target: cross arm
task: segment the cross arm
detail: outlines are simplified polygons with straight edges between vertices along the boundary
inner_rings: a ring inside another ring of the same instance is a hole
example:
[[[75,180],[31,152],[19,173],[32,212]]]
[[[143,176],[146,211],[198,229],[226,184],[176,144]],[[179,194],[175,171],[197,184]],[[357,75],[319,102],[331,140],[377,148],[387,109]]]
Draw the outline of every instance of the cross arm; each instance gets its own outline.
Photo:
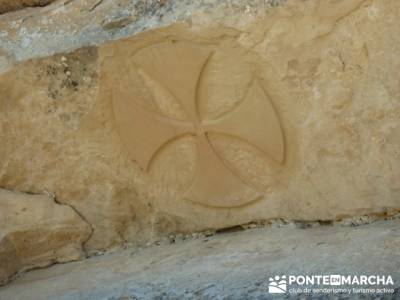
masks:
[[[283,163],[285,155],[285,147],[284,134],[279,117],[270,99],[260,85],[258,80],[254,80],[251,85],[242,103],[232,111],[227,113],[220,118],[205,125],[205,131],[210,132],[228,134],[243,140],[256,147],[274,160],[279,163]]]

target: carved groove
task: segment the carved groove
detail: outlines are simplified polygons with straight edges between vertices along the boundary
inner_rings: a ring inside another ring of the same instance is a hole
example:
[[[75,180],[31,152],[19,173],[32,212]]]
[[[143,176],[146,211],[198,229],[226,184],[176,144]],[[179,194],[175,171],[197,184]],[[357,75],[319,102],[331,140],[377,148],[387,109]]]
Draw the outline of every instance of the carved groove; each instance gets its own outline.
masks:
[[[152,46],[141,51],[134,56],[135,64],[158,84],[172,95],[183,109],[188,117],[187,121],[179,121],[147,110],[136,103],[129,94],[129,82],[123,83],[117,87],[113,98],[115,117],[119,126],[119,133],[133,158],[147,171],[154,158],[163,148],[188,133],[197,137],[198,156],[197,175],[190,187],[184,194],[190,201],[207,206],[217,208],[225,208],[242,207],[247,204],[253,203],[262,196],[255,191],[237,174],[217,152],[208,137],[208,133],[226,134],[246,142],[281,164],[284,162],[285,150],[284,134],[281,125],[280,120],[271,100],[260,85],[259,81],[254,79],[245,95],[244,99],[216,120],[204,122],[201,114],[198,93],[204,75],[204,70],[213,52],[209,48],[182,42],[180,43],[165,43]],[[249,195],[254,194],[250,200],[244,199],[241,195]]]

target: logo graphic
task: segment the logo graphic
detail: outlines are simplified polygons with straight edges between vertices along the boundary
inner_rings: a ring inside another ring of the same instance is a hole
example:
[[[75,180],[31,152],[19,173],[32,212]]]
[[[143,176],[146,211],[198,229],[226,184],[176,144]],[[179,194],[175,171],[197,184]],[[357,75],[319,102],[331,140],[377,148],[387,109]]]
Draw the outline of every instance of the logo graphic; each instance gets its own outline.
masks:
[[[286,293],[291,294],[298,294],[302,293],[309,294],[388,294],[393,294],[395,290],[393,287],[394,283],[392,276],[388,275],[320,275],[287,275],[270,277],[268,287],[269,293],[281,294]]]
[[[330,285],[334,286],[337,285],[337,286],[341,285],[341,275],[330,275]]]
[[[271,101],[257,79],[253,78],[242,101],[232,109],[226,112],[221,116],[212,120],[206,120],[201,116],[198,90],[203,81],[204,71],[212,55],[212,50],[208,47],[182,42],[157,44],[143,49],[133,56],[134,65],[153,88],[153,95],[157,97],[157,91],[167,94],[175,100],[185,113],[185,119],[180,119],[165,115],[158,110],[152,110],[142,104],[129,93],[129,84],[115,85],[113,93],[113,105],[116,122],[120,136],[132,157],[146,172],[154,159],[167,144],[175,142],[177,138],[190,134],[196,138],[198,153],[196,177],[184,195],[188,199],[194,202],[216,207],[233,207],[242,205],[254,200],[241,197],[234,198],[228,195],[242,192],[247,189],[253,190],[246,181],[217,151],[212,142],[212,137],[217,138],[221,135],[226,135],[251,145],[276,162],[282,164],[284,160],[285,150],[284,137],[279,118]]]
[[[278,294],[286,293],[287,289],[287,284],[286,277],[284,274],[283,276],[279,277],[281,276],[270,277],[269,279],[269,283],[268,287],[269,293],[280,293]]]

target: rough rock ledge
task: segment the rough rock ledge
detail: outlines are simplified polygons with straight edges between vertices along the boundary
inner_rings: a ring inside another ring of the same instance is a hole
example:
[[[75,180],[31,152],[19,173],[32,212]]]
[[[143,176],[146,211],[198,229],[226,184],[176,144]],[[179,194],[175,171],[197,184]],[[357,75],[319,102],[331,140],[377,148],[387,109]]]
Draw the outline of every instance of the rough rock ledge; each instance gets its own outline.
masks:
[[[32,195],[0,189],[0,285],[7,283],[14,274],[35,268],[48,266],[54,263],[61,263],[80,259],[86,256],[81,245],[89,238],[91,232],[91,228],[71,207],[55,203],[53,198],[48,195]]]
[[[400,299],[400,220],[391,220],[356,227],[344,226],[326,226],[304,229],[298,229],[288,226],[277,228],[259,228],[240,232],[228,233],[146,248],[127,249],[77,262],[61,265],[24,274],[9,285],[0,289],[0,299],[25,300],[73,300],[77,299],[92,300],[203,299],[228,299],[232,300],[255,299],[338,299],[331,295],[315,295],[311,297],[304,295],[272,295],[268,293],[268,280],[270,276],[281,275],[310,275],[314,274],[333,275],[369,275],[374,274],[392,276],[395,284],[385,287],[393,289],[393,293],[369,295],[358,294],[340,295],[341,299]]]

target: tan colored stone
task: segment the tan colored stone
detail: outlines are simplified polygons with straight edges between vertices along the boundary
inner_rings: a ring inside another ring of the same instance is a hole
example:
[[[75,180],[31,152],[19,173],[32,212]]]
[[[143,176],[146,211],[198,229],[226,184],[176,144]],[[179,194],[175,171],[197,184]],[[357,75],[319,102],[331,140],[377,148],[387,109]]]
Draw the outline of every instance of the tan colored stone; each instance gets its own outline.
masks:
[[[90,227],[71,207],[56,204],[50,196],[40,195],[30,195],[22,193],[9,191],[0,189],[0,285],[6,283],[14,273],[34,268],[47,266],[57,262],[66,262],[80,259],[85,256],[81,245],[89,238],[91,231]]]
[[[72,206],[92,225],[94,232],[85,247],[88,251],[108,248],[126,242],[141,243],[172,232],[194,231],[231,226],[251,221],[277,218],[309,220],[332,220],[354,215],[391,213],[400,209],[399,169],[400,87],[399,83],[400,5],[398,1],[322,1],[293,1],[257,19],[244,18],[242,12],[226,14],[215,19],[195,14],[189,22],[148,31],[128,39],[23,63],[0,77],[0,140],[5,141],[0,148],[0,186],[35,193],[46,190],[55,194],[59,202]]]
[[[0,14],[28,7],[35,7],[40,6],[38,7],[44,6],[56,0],[0,0]]]
[[[197,149],[197,164],[196,177],[183,196],[194,202],[212,207],[231,207],[240,206],[259,198],[260,194],[248,198],[249,189],[239,175],[232,172],[215,149],[211,140],[212,135],[230,135],[250,144],[281,165],[284,161],[285,152],[284,145],[284,137],[279,118],[272,103],[256,78],[252,78],[251,83],[246,88],[243,99],[239,99],[239,104],[216,118],[207,120],[198,109],[205,99],[199,95],[200,90],[208,90],[204,83],[208,83],[207,62],[212,59],[213,51],[211,47],[206,48],[193,44],[174,42],[176,43],[161,43],[141,50],[132,58],[139,70],[147,74],[143,79],[146,85],[153,89],[154,103],[165,102],[165,95],[175,102],[175,106],[170,106],[168,112],[172,111],[177,107],[183,111],[184,117],[178,118],[147,109],[142,105],[138,105],[139,99],[146,99],[147,93],[142,95],[132,90],[131,77],[124,72],[119,77],[116,69],[106,69],[102,72],[115,73],[110,82],[103,82],[104,86],[109,86],[113,94],[113,110],[118,132],[131,155],[132,159],[137,161],[145,171],[149,171],[152,162],[160,152],[181,137],[189,135],[196,137]],[[227,78],[230,74],[224,74]]]

